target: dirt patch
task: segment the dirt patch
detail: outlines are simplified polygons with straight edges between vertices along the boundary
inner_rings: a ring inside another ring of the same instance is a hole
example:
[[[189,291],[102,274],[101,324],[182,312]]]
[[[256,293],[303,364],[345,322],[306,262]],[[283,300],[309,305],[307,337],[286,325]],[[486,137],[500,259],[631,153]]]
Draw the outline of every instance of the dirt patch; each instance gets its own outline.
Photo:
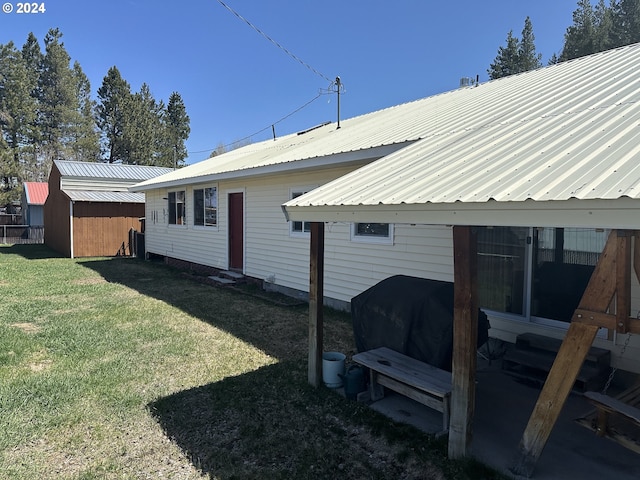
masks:
[[[17,323],[11,324],[11,326],[17,328],[26,333],[33,334],[39,333],[42,329],[37,325],[32,323],[26,322],[24,323]]]
[[[40,362],[30,363],[29,366],[30,370],[34,372],[41,372],[47,369],[51,366],[53,362],[49,359],[44,359],[46,360],[38,361]]]

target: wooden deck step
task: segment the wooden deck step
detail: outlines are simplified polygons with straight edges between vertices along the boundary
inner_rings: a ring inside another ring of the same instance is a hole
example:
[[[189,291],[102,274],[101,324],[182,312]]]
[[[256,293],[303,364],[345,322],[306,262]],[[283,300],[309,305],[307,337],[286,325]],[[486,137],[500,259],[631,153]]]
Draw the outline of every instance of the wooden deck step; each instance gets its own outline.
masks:
[[[525,333],[517,336],[516,345],[518,349],[544,350],[550,352],[557,353],[563,340],[532,333]],[[591,346],[584,362],[591,362],[608,367],[610,366],[611,353],[609,350]]]
[[[543,385],[552,366],[561,344],[561,340],[528,333],[519,335],[513,348],[507,352],[503,358],[502,368],[507,373],[511,375],[541,386]],[[592,346],[574,384],[573,390],[581,393],[591,390],[600,390],[604,384],[610,371],[610,351]]]

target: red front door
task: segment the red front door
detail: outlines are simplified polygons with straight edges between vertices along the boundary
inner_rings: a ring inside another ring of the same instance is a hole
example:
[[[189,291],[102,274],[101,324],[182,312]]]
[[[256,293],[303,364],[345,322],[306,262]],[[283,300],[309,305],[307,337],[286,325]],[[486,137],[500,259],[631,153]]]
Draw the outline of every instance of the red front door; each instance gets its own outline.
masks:
[[[229,212],[229,270],[237,270],[242,272],[243,268],[243,256],[244,244],[243,233],[244,229],[243,224],[243,193],[230,193],[228,196]]]

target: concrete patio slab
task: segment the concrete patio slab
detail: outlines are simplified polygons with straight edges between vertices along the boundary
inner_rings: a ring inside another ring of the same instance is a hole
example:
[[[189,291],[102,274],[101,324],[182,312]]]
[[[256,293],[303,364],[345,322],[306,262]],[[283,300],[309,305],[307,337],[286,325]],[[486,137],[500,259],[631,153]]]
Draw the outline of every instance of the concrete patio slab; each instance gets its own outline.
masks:
[[[540,391],[538,386],[527,384],[503,372],[500,361],[489,362],[479,357],[477,370],[476,409],[473,426],[473,438],[470,450],[471,455],[486,464],[516,479],[524,478],[512,474],[508,469],[516,462],[519,443]],[[577,393],[572,393],[567,400],[560,417],[539,460],[532,478],[536,480],[556,480],[561,479],[600,480],[604,479],[633,480],[640,478],[640,456],[609,439],[599,437],[574,421],[593,409],[584,397]],[[403,396],[390,392],[383,399],[371,404],[372,408],[398,421],[408,423],[428,433],[434,433],[442,429],[441,414]]]

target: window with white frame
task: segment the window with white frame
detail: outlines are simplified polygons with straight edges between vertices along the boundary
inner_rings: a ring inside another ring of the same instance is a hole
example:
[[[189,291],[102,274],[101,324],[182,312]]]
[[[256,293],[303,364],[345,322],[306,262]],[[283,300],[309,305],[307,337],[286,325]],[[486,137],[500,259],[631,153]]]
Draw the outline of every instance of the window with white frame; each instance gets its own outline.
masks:
[[[357,242],[368,243],[393,244],[393,224],[383,223],[353,223],[351,229],[351,241]]]
[[[290,234],[293,236],[308,236],[310,231],[310,222],[304,221],[290,221]],[[301,188],[297,190],[292,190],[290,196],[291,199],[294,199],[306,193],[311,189],[302,190]]]
[[[183,190],[181,191],[168,192],[168,203],[169,225],[185,225],[185,191]]]
[[[208,187],[193,190],[194,225],[199,226],[217,226],[217,187]]]
[[[480,307],[493,311],[520,316],[529,321],[537,323],[559,325],[563,322],[568,323],[578,305],[605,244],[609,232],[604,230],[572,228],[486,227],[478,229],[478,290]]]

